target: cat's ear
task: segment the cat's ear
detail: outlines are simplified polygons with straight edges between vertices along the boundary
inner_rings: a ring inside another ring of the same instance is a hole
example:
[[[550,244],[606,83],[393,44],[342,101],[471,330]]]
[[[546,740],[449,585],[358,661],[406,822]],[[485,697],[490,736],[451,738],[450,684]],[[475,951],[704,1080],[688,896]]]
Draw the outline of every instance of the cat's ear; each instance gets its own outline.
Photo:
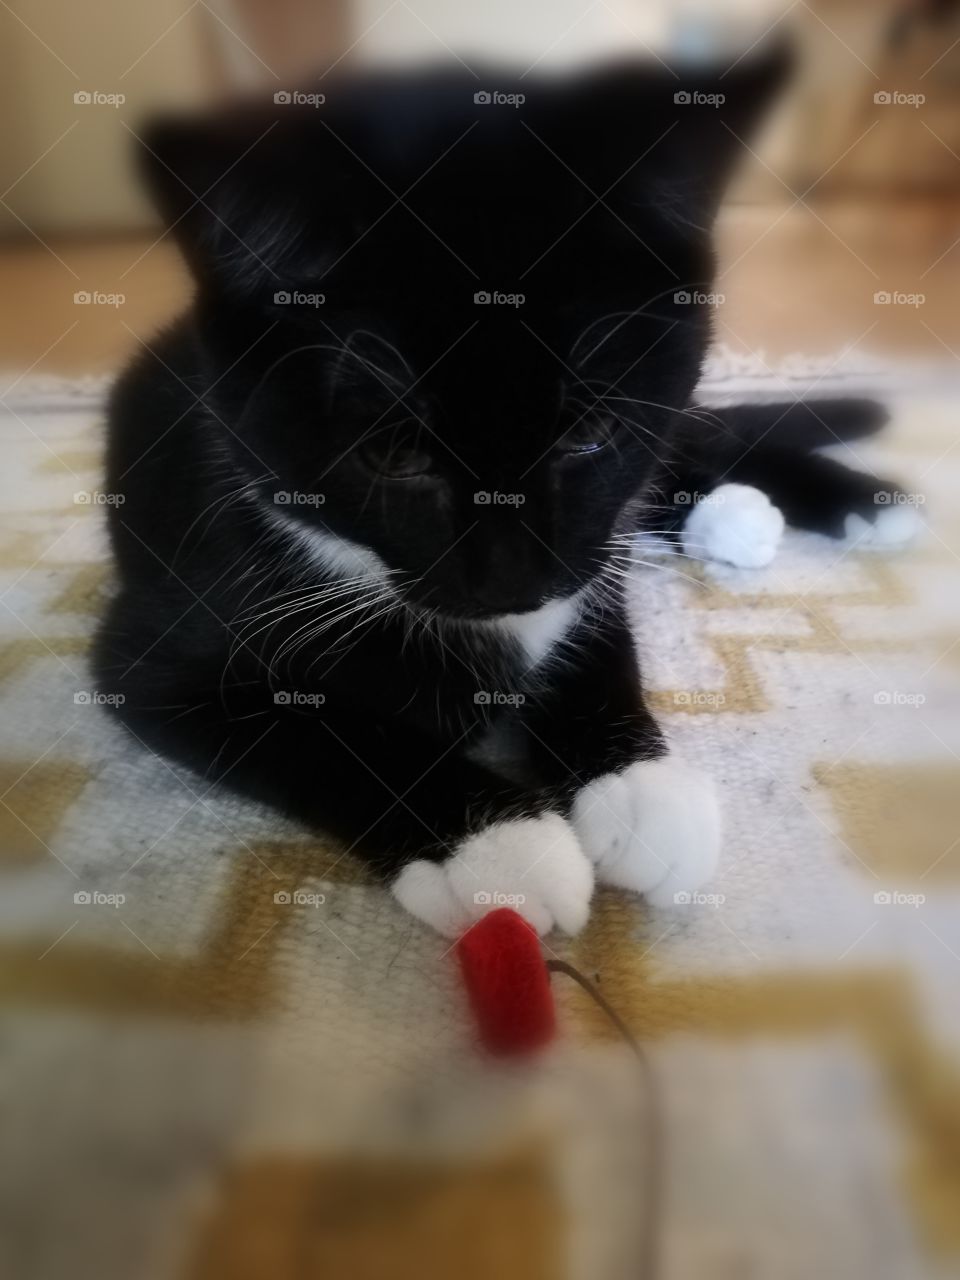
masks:
[[[788,47],[780,41],[751,50],[730,61],[623,64],[583,80],[560,124],[572,168],[589,179],[597,194],[627,213],[630,208],[659,210],[667,220],[695,232],[708,230],[721,197],[739,161],[748,156],[750,143],[772,102],[788,81],[793,61]]]
[[[316,225],[318,206],[330,199],[331,173],[321,194],[315,173],[304,172],[304,155],[298,122],[252,109],[203,118],[173,117],[153,122],[140,136],[140,163],[145,182],[169,232],[176,238],[198,283],[229,297],[267,296],[291,287],[301,287],[321,274],[331,247],[307,244],[309,227]]]

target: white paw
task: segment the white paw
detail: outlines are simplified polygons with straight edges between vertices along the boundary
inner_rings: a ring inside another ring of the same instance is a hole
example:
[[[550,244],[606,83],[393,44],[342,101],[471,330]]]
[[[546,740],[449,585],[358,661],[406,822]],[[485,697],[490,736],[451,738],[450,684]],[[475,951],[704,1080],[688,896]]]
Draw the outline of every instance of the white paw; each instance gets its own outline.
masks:
[[[487,913],[501,906],[511,906],[541,935],[555,926],[572,935],[586,925],[593,886],[593,871],[570,824],[556,813],[540,817],[502,822],[488,827],[465,839],[445,862],[415,861],[405,866],[391,887],[395,896],[407,910],[446,936],[455,937]]]
[[[853,547],[882,551],[893,550],[903,546],[913,540],[922,524],[914,508],[906,503],[880,507],[873,521],[869,521],[857,513],[849,513],[845,520],[845,538]]]
[[[712,778],[671,758],[635,763],[620,774],[607,774],[580,790],[570,818],[589,858],[595,863],[598,881],[643,893],[651,904],[662,907],[673,903],[677,894],[692,892],[710,878],[716,866],[720,842],[720,814]]]
[[[773,560],[785,526],[784,516],[758,488],[729,482],[720,486],[695,504],[686,521],[683,532],[684,550],[696,558],[722,561],[738,567],[751,568],[763,567]]]

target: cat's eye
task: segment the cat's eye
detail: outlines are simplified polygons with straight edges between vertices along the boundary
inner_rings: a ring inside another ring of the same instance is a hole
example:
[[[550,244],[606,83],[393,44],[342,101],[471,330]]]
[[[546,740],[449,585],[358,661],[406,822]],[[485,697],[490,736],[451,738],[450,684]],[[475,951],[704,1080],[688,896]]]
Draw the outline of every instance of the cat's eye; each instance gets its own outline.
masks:
[[[586,416],[575,423],[562,434],[557,442],[556,448],[563,454],[572,455],[581,455],[594,453],[605,447],[612,440],[615,430],[615,422],[612,418],[592,416]]]
[[[372,436],[360,445],[359,454],[368,468],[389,479],[404,479],[418,476],[430,471],[433,466],[433,459],[429,452],[423,448],[414,436],[399,436],[389,431],[385,431]]]

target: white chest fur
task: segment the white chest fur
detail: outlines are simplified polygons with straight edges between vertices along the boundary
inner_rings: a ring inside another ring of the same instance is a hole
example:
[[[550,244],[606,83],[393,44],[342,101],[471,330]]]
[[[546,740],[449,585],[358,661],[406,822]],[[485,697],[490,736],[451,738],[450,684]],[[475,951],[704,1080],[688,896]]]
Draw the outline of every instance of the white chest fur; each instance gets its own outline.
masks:
[[[577,617],[578,605],[574,597],[549,602],[537,610],[522,614],[506,615],[497,619],[492,625],[502,634],[518,642],[528,667],[534,667],[543,660],[570,629]]]

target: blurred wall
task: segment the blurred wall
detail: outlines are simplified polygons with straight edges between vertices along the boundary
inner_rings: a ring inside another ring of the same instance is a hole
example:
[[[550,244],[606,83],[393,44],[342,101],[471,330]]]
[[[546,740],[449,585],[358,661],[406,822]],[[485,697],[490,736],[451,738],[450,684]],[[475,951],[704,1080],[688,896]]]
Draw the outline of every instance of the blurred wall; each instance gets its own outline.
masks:
[[[798,84],[757,145],[761,160],[748,164],[733,199],[783,202],[816,180],[817,193],[920,190],[960,191],[960,6],[937,5],[946,15],[935,24],[923,16],[933,0],[815,0],[797,5],[786,0],[607,0],[589,7],[579,0],[524,4],[509,0],[206,0],[156,0],[148,6],[116,0],[5,0],[0,6],[0,107],[7,125],[0,136],[0,236],[48,236],[140,230],[153,221],[134,184],[130,163],[132,136],[143,116],[160,107],[200,102],[232,88],[260,85],[275,89],[310,80],[326,67],[441,58],[453,48],[469,59],[510,57],[522,66],[558,66],[592,55],[655,51],[666,57],[695,54],[773,26],[779,17],[792,29],[802,56]],[[877,107],[873,95],[884,90],[924,94],[923,109]],[[121,104],[75,102],[76,93],[124,96]]]
[[[151,217],[129,176],[130,136],[124,125],[135,129],[142,114],[164,104],[196,102],[207,93],[215,67],[204,22],[205,10],[187,0],[152,0],[148,7],[117,0],[78,3],[74,0],[10,0],[10,8],[0,6],[0,111],[6,124],[0,136],[0,167],[4,204],[0,206],[0,233],[23,232],[23,222],[43,234],[70,231],[109,231],[143,226]],[[126,102],[120,107],[74,102],[75,93],[125,94]]]

